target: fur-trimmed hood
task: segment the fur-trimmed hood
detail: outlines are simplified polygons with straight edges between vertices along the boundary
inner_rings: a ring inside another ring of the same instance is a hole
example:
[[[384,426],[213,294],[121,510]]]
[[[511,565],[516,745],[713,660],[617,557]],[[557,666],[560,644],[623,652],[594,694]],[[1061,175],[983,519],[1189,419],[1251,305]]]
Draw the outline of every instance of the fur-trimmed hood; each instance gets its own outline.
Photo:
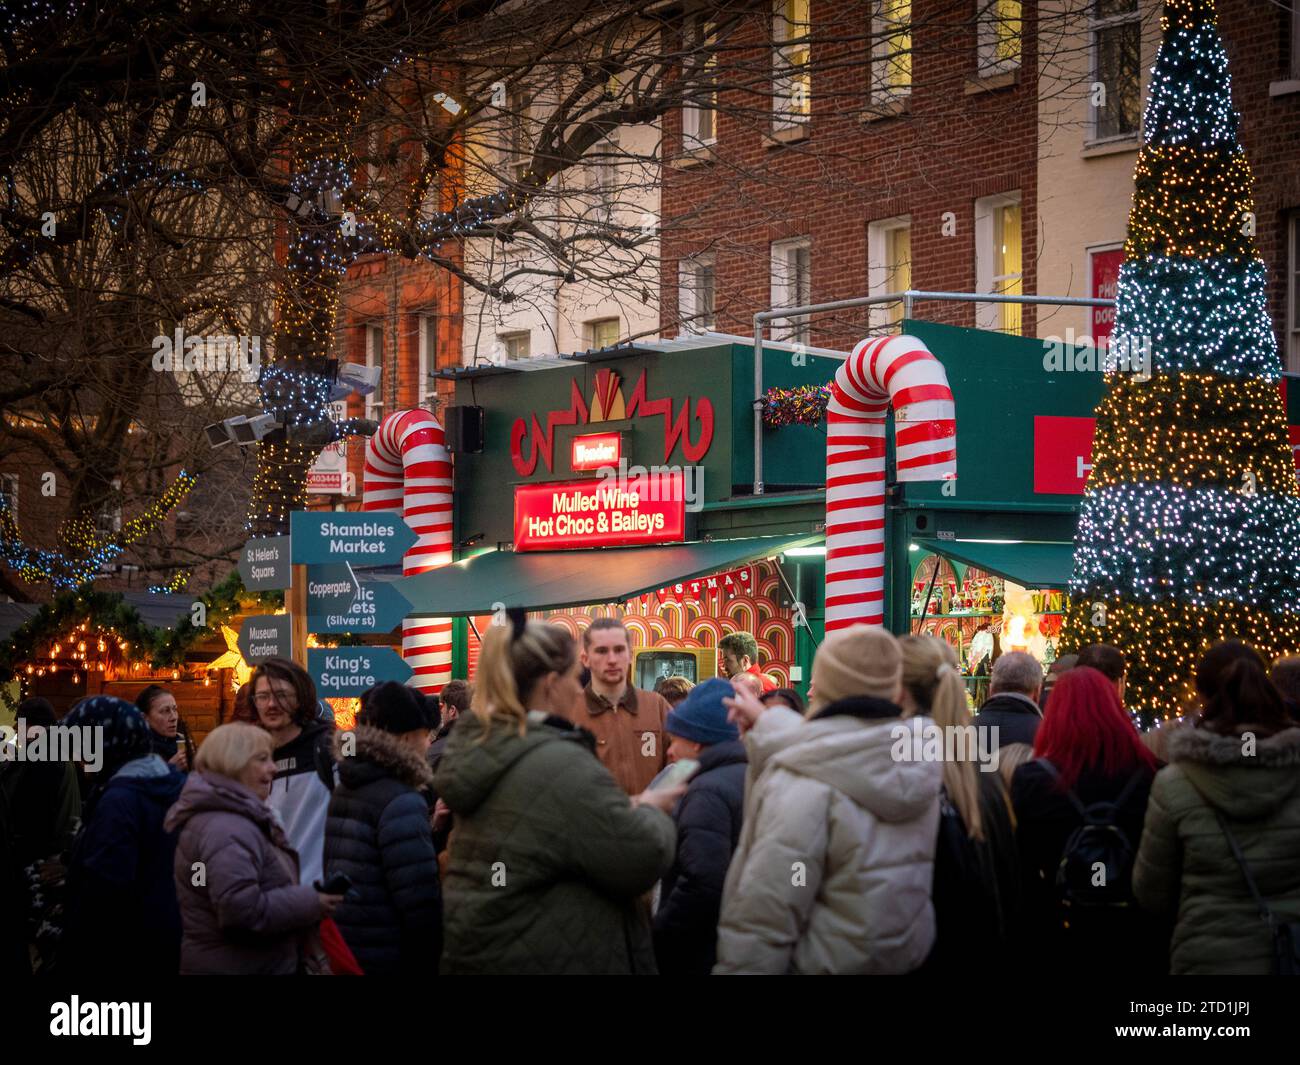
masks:
[[[1269,737],[1253,736],[1247,728],[1244,735],[1223,735],[1187,724],[1176,729],[1169,738],[1167,750],[1170,763],[1178,767],[1205,801],[1234,818],[1248,820],[1265,817],[1293,796],[1300,787],[1300,727],[1289,728]]]
[[[432,785],[432,772],[422,753],[400,741],[396,735],[371,726],[359,725],[351,732],[338,732],[334,738],[334,751],[338,761],[340,781],[348,787],[356,788],[380,776],[391,777],[421,792]],[[355,736],[355,749],[349,738]]]

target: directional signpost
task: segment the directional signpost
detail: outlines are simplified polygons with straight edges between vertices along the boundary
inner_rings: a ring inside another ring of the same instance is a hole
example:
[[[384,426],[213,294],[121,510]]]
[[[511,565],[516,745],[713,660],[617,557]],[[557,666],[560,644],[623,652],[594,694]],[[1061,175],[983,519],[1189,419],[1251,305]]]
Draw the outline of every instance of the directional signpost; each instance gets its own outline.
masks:
[[[319,565],[307,567],[307,607],[309,616],[343,612],[357,598],[360,591],[360,583],[348,564]]]
[[[245,588],[251,591],[278,590],[288,589],[291,583],[290,562],[290,536],[277,536],[249,539],[241,550],[238,563],[238,570]]]
[[[325,512],[296,511],[291,513],[292,559],[294,563],[318,564],[347,562],[355,566],[382,566],[399,564],[404,554],[418,539],[417,534],[406,525],[399,511]]]
[[[322,698],[359,696],[375,685],[388,680],[405,682],[412,676],[412,669],[395,651],[386,647],[331,648],[311,648],[308,652],[308,669]]]
[[[340,607],[325,605],[313,600],[309,577],[308,610],[308,630],[319,633],[360,633],[379,634],[389,632],[403,620],[411,608],[411,604],[398,590],[394,583],[379,581],[362,581],[358,594]]]
[[[241,655],[249,665],[257,665],[271,657],[292,658],[291,619],[287,614],[267,616],[251,616],[244,620],[237,642]]]

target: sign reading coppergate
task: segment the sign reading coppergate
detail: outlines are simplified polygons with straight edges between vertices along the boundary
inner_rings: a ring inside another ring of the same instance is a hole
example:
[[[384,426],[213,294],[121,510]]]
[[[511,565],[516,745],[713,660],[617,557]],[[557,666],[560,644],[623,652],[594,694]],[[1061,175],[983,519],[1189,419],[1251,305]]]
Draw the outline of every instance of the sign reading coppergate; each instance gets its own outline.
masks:
[[[683,475],[679,472],[658,477],[649,491],[601,481],[520,486],[515,489],[514,550],[518,551],[663,543],[682,540],[685,532],[685,488]]]

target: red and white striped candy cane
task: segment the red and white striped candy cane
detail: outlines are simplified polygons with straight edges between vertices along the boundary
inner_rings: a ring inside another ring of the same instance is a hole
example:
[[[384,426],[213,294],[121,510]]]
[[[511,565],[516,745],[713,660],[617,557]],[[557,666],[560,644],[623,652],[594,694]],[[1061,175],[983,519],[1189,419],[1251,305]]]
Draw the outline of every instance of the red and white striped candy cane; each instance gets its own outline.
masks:
[[[366,447],[363,487],[363,511],[401,509],[405,521],[420,537],[403,557],[403,574],[409,577],[451,563],[453,542],[452,463],[445,445],[445,432],[433,414],[422,409],[395,412],[385,417]],[[451,679],[452,624],[449,619],[408,618],[403,621],[403,657],[413,670],[411,686],[434,692]]]
[[[921,341],[908,335],[863,340],[836,373],[827,412],[826,558],[825,630],[830,631],[858,623],[882,624],[885,574],[884,535],[886,459],[886,413],[892,402],[895,413],[896,475],[899,481],[941,481],[956,476],[955,404],[943,367]]]

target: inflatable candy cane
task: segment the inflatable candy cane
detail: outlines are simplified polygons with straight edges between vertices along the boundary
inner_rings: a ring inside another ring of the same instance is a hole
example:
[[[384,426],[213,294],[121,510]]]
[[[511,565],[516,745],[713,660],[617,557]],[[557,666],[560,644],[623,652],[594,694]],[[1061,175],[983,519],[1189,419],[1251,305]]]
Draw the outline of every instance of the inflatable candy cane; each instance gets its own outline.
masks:
[[[429,411],[417,409],[395,412],[385,417],[366,447],[363,487],[363,510],[392,510],[400,504],[403,517],[419,538],[403,557],[403,575],[412,576],[452,562],[452,467],[443,428]],[[411,686],[434,692],[451,679],[451,620],[407,618],[403,623],[403,657],[413,670]]]
[[[920,340],[906,335],[863,340],[836,373],[827,410],[826,554],[825,626],[827,632],[857,623],[883,623],[886,448],[886,414],[891,402],[895,410],[896,473],[899,481],[942,481],[956,476],[955,404],[943,367]]]

